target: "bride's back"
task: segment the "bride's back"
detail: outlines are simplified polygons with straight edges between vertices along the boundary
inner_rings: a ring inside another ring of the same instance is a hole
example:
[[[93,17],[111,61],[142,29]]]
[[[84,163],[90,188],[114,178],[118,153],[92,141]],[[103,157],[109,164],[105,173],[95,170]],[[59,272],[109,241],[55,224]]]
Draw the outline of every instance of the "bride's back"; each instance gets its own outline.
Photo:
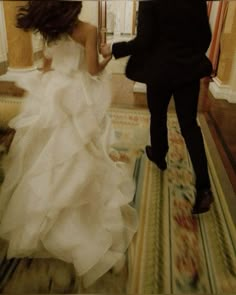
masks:
[[[45,50],[45,56],[52,59],[52,64],[51,66],[53,70],[56,70],[62,72],[72,72],[84,69],[85,67],[84,48],[80,44],[76,42],[70,37],[68,37],[53,44]]]
[[[52,69],[57,70],[64,72],[71,72],[81,70],[87,70],[86,62],[85,53],[86,40],[89,35],[90,31],[94,27],[88,23],[83,22],[79,21],[75,27],[71,35],[64,38],[56,42],[49,47],[45,51],[45,56],[52,59]]]

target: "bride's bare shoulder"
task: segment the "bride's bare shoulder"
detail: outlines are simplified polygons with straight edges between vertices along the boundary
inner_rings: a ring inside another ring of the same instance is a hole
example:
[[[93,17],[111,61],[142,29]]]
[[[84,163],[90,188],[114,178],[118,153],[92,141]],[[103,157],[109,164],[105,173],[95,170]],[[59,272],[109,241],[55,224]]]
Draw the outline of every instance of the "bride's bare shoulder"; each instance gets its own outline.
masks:
[[[77,42],[85,46],[87,38],[89,35],[97,33],[97,27],[89,23],[81,21],[79,21],[77,25],[75,27],[72,33],[72,35],[71,37]]]

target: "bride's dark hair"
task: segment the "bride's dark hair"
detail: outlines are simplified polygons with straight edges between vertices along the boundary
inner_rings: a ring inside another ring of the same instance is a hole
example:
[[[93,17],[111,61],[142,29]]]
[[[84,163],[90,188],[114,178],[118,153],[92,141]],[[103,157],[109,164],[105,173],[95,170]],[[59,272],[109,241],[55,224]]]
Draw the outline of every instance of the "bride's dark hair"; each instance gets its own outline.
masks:
[[[46,42],[49,43],[55,41],[59,39],[64,35],[71,34],[75,25],[78,20],[78,16],[81,11],[82,5],[82,1],[54,0],[31,0],[24,6],[19,7],[17,15],[17,22],[16,26],[26,31],[40,32]]]

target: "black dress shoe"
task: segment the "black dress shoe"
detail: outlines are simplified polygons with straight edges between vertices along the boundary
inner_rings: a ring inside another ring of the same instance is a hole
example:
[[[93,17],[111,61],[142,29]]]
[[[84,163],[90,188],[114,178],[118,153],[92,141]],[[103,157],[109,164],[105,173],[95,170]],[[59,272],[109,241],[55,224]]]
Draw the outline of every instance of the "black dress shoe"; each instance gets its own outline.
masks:
[[[195,203],[192,210],[192,214],[199,214],[204,213],[210,210],[211,203],[213,203],[213,197],[212,193],[210,189],[206,190],[200,191],[198,191],[196,197]]]
[[[145,147],[147,158],[148,156],[148,159],[156,164],[160,170],[164,171],[167,167],[167,164],[165,159],[160,160],[154,159],[153,155],[152,154],[152,148],[151,146],[147,146]]]

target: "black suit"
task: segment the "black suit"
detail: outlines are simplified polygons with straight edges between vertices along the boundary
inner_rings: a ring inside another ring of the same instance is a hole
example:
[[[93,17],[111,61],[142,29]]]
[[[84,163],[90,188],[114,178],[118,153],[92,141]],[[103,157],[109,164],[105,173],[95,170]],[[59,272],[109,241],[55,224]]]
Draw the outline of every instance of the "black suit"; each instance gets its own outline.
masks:
[[[153,155],[157,160],[165,157],[168,150],[167,129],[166,122],[168,105],[172,95],[173,95],[175,103],[177,116],[180,124],[182,134],[185,140],[192,162],[196,176],[196,186],[197,190],[207,189],[210,188],[210,184],[207,167],[207,163],[201,131],[196,120],[198,99],[200,84],[200,78],[211,74],[211,64],[205,55],[211,40],[211,32],[208,20],[206,2],[205,0],[153,0],[147,1],[139,2],[139,10],[137,34],[136,38],[128,42],[120,42],[113,44],[112,51],[113,55],[118,58],[131,55],[126,71],[128,77],[134,80],[140,81],[147,84],[147,93],[148,105],[151,115],[151,123],[150,130]]]

